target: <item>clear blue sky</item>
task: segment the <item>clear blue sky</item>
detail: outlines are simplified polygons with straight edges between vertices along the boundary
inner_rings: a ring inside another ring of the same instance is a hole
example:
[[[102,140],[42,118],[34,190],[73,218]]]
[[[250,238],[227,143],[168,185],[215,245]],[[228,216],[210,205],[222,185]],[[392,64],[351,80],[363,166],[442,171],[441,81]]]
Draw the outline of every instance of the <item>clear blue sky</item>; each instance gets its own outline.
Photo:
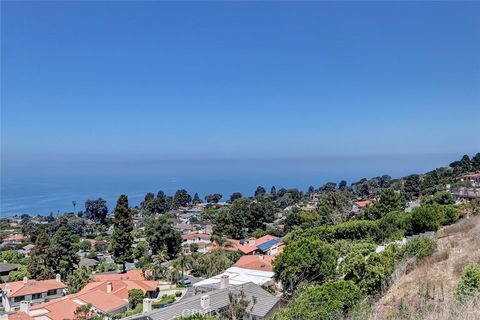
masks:
[[[412,2],[397,3],[321,2],[317,3],[229,2],[195,3],[131,2],[2,2],[1,41],[2,119],[2,161],[4,165],[18,160],[35,162],[43,159],[69,157],[197,157],[267,158],[272,157],[314,157],[326,155],[460,154],[477,152],[480,148],[480,3]]]

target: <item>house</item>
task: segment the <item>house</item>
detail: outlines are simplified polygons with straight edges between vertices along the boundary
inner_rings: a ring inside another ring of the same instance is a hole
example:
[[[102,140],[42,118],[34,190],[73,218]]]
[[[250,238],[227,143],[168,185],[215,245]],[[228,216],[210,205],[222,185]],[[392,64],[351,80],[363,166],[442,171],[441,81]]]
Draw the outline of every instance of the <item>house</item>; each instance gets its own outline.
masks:
[[[240,251],[241,253],[246,255],[251,254],[260,254],[264,252],[257,247],[271,240],[278,239],[278,238],[272,235],[266,235],[259,238],[251,238],[238,240],[234,239],[226,239],[232,246],[226,246],[224,250],[235,251]],[[214,244],[211,247],[211,249],[214,249],[218,246]]]
[[[284,245],[283,241],[284,237],[280,237],[282,238],[278,238],[272,239],[258,245],[257,246],[258,251],[259,251],[264,255],[275,255],[281,252],[282,252]]]
[[[29,255],[32,250],[36,247],[35,246],[34,244],[29,244],[25,246],[21,249],[17,251],[22,254]]]
[[[86,267],[92,270],[95,270],[97,265],[100,263],[97,260],[88,258],[84,258],[82,257],[79,262],[78,265],[78,267]]]
[[[222,278],[228,275],[229,280],[232,285],[240,285],[245,284],[251,282],[259,286],[271,286],[276,284],[273,279],[274,273],[273,271],[259,270],[242,268],[235,266],[229,268],[222,273],[213,277],[205,279],[193,284],[193,287],[197,289],[197,291],[200,289],[216,289],[221,287],[222,283]]]
[[[8,280],[8,276],[11,271],[15,271],[16,270],[21,266],[18,264],[0,263],[0,276],[1,282],[7,282]]]
[[[0,320],[31,320],[34,318],[32,318],[27,314],[23,312],[19,311],[3,311],[5,312],[0,312]]]
[[[352,214],[354,215],[360,212],[363,208],[373,205],[376,202],[373,200],[361,200],[363,201],[358,201],[353,204],[351,211]]]
[[[20,306],[21,301],[29,301],[32,303],[41,303],[48,299],[52,299],[60,297],[63,295],[63,290],[67,288],[65,284],[61,282],[60,275],[57,274],[56,279],[42,280],[41,281],[31,280],[25,278],[21,281],[9,282],[4,284],[0,284],[0,288],[2,289],[2,305],[6,311],[10,311]]]
[[[273,271],[273,267],[272,263],[275,256],[271,255],[244,255],[233,265],[239,268],[246,269],[264,271],[269,271],[269,272]]]
[[[281,299],[274,296],[257,285],[253,283],[247,283],[240,285],[233,285],[229,284],[228,277],[224,277],[221,288],[182,299],[178,302],[166,307],[151,312],[150,301],[144,301],[144,310],[149,310],[141,315],[132,316],[126,319],[133,320],[149,319],[154,320],[164,320],[175,319],[179,317],[197,314],[209,315],[213,316],[226,314],[225,313],[230,303],[229,296],[230,293],[237,294],[244,292],[246,300],[250,302],[248,309],[251,310],[251,314],[252,318],[257,320],[269,318],[281,308]]]
[[[189,251],[190,249],[190,245],[195,243],[198,247],[198,252],[202,253],[206,253],[208,249],[208,246],[211,242],[211,238],[210,234],[202,233],[189,233],[191,234],[186,234],[182,235],[182,245],[184,249],[184,250]]]
[[[115,315],[125,312],[129,308],[128,292],[133,289],[141,289],[147,298],[156,298],[158,294],[158,282],[144,280],[138,272],[130,272],[130,275],[126,274],[113,274],[96,276],[93,282],[88,283],[80,292],[73,294],[41,304],[30,307],[27,303],[22,311],[30,315],[34,320],[53,320],[74,319],[76,309],[80,306],[90,303],[92,313]],[[102,278],[107,280],[97,280]]]
[[[463,181],[467,181],[471,183],[472,185],[472,187],[480,187],[480,173],[473,173],[471,174],[467,174],[460,177],[460,180]]]

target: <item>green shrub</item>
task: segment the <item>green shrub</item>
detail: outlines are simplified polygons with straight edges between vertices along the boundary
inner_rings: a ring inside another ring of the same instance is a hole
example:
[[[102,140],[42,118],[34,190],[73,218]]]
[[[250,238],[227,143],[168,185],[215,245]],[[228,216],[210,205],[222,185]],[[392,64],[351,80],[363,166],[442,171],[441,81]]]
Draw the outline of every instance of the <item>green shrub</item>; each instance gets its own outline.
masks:
[[[182,296],[182,291],[176,291],[175,294],[176,297],[178,297]]]
[[[462,275],[456,289],[455,293],[455,297],[462,302],[468,300],[468,299],[480,294],[480,264],[473,263],[475,264],[470,264],[465,267]]]
[[[312,286],[307,288],[296,298],[292,302],[289,307],[281,310],[274,316],[273,320],[288,320],[292,319],[313,320],[322,319],[327,320],[332,319],[340,319],[346,316],[353,307],[358,304],[362,297],[361,290],[351,281],[338,280],[334,282],[330,282],[320,286]]]
[[[400,250],[400,254],[413,257],[416,257],[421,260],[425,258],[433,253],[437,247],[437,243],[435,239],[424,237],[419,237],[411,240]]]
[[[144,294],[142,290],[138,289],[132,289],[128,291],[128,299],[130,304],[135,308],[137,305],[142,303],[144,296]]]
[[[441,220],[441,214],[436,206],[429,205],[425,205],[414,209],[412,212],[412,228],[414,232],[419,233],[430,231],[435,231],[439,229]]]

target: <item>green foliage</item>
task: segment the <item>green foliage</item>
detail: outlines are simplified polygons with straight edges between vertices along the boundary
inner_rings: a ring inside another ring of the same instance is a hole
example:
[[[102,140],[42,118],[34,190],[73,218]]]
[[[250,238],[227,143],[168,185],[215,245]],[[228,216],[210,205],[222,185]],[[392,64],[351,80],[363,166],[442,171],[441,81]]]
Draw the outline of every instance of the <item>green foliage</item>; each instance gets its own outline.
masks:
[[[274,261],[274,265],[275,279],[282,282],[283,288],[288,292],[292,292],[302,281],[312,281],[320,283],[330,279],[335,273],[338,254],[330,245],[320,240],[316,237],[299,237],[301,238],[289,242],[283,251]]]
[[[8,277],[8,281],[19,281],[23,280],[24,277],[30,278],[31,276],[31,274],[30,274],[27,266],[21,265],[18,269],[13,271],[9,272]]]
[[[142,304],[144,298],[144,294],[142,290],[140,289],[132,289],[128,291],[128,300],[130,304],[134,309],[137,305]]]
[[[389,188],[383,191],[381,195],[380,200],[372,206],[363,209],[363,214],[366,219],[372,220],[376,220],[381,218],[391,211],[400,211],[404,209],[406,201],[403,195],[404,194],[396,193],[393,189]]]
[[[138,260],[139,259],[140,259],[143,257],[148,257],[148,250],[149,252],[148,243],[145,241],[139,241],[135,247],[133,249],[133,257]]]
[[[413,231],[419,233],[427,231],[434,231],[438,230],[440,226],[453,223],[458,220],[459,214],[457,209],[453,207],[449,206],[431,205],[425,205],[414,209],[412,212],[411,222]]]
[[[180,317],[174,319],[176,320],[212,320],[219,319],[214,317],[201,314],[195,313],[195,314],[187,316],[184,316]]]
[[[91,250],[92,246],[90,242],[85,240],[81,242],[80,241],[79,248],[79,249],[83,251],[87,251]]]
[[[177,190],[174,196],[172,206],[175,210],[176,209],[180,207],[184,207],[188,206],[191,202],[192,201],[192,197],[188,194],[187,190],[183,189],[179,190]]]
[[[438,191],[432,196],[434,197],[428,198],[425,202],[425,204],[432,204],[447,205],[451,205],[455,204],[456,200],[456,198],[453,194],[443,191]]]
[[[73,273],[68,276],[66,281],[68,286],[68,293],[71,294],[76,293],[83,289],[89,282],[92,279],[91,274],[87,267],[83,267],[76,269]]]
[[[319,319],[326,320],[335,320],[345,318],[350,310],[359,303],[362,298],[362,291],[351,281],[337,280],[339,281],[329,282],[320,286],[311,286],[299,294],[299,296],[293,300],[289,307],[281,310],[272,318],[275,320],[315,320]]]
[[[146,205],[146,207],[143,213],[144,215],[149,216],[165,213],[171,209],[171,202],[169,198],[167,197],[163,191],[159,191],[156,198],[153,199],[149,201]]]
[[[36,239],[35,246],[31,252],[31,260],[28,266],[29,272],[34,279],[38,280],[42,280],[49,279],[53,278],[55,274],[54,269],[52,258],[50,254],[51,244],[45,229],[43,227],[39,232]]]
[[[133,262],[132,249],[133,239],[132,232],[134,227],[131,210],[129,208],[128,203],[128,199],[126,195],[121,195],[118,200],[114,213],[114,217],[113,222],[114,228],[112,236],[112,255],[115,263],[122,264],[124,271],[126,262]]]
[[[198,277],[208,278],[214,276],[223,272],[234,264],[239,258],[239,254],[231,252],[227,252],[222,249],[218,249],[211,252],[204,254],[194,255],[195,259],[192,265],[191,274]]]
[[[425,237],[419,237],[411,240],[405,245],[401,248],[399,254],[402,255],[406,255],[411,257],[415,257],[421,260],[427,257],[433,253],[437,249],[437,244],[436,240],[431,238]]]
[[[108,212],[107,202],[103,199],[99,198],[95,200],[87,200],[85,203],[85,208],[86,218],[89,219],[102,223],[105,223]]]
[[[463,302],[475,296],[480,294],[480,264],[474,263],[466,266],[460,279],[455,292],[455,296],[458,300]]]
[[[49,250],[47,248],[48,257],[47,261],[50,262],[52,267],[55,272],[61,274],[62,278],[66,278],[74,269],[78,263],[79,259],[73,246],[72,234],[66,226],[61,226],[58,230],[53,237],[51,242],[51,246]]]
[[[194,195],[192,203],[195,205],[195,204],[199,204],[203,202],[201,200],[198,193],[194,193],[196,194]]]
[[[15,250],[8,250],[0,252],[0,262],[3,262],[15,264],[21,264],[24,259],[25,256],[24,255],[19,253]]]
[[[409,175],[411,176],[407,176],[404,180],[403,190],[409,200],[412,200],[419,197],[421,192],[421,188],[420,183],[421,185],[420,176],[418,175]]]
[[[215,194],[210,194],[205,196],[205,201],[206,199],[207,203],[213,204],[214,203],[218,203],[220,201],[223,196],[222,194],[214,193]]]
[[[170,259],[174,258],[180,250],[182,241],[180,232],[174,229],[165,216],[160,216],[160,217],[150,220],[147,226],[146,230],[147,240],[154,255],[161,251],[165,251]]]

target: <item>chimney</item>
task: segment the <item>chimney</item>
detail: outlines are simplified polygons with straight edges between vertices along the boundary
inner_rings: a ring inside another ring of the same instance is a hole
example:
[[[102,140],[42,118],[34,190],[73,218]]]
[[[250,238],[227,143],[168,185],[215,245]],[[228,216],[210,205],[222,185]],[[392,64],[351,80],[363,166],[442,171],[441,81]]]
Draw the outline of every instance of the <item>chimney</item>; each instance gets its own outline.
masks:
[[[112,293],[112,282],[108,282],[107,285],[107,293]]]
[[[10,292],[11,288],[10,284],[7,283],[4,287],[3,292],[8,295]]]
[[[21,311],[27,314],[28,316],[30,311],[30,306],[31,302],[29,301],[25,301],[25,300],[20,302],[20,311]]]
[[[28,278],[27,277],[23,277],[23,282],[24,284],[28,283]]]
[[[205,295],[201,296],[201,301],[200,299],[201,307],[204,309],[209,309],[210,307],[210,296],[208,295]]]
[[[56,280],[57,282],[61,282],[61,275],[60,274],[56,274]]]
[[[148,298],[144,298],[146,299],[143,299],[143,313],[147,313],[152,312],[152,300]]]
[[[224,289],[229,287],[229,275],[223,274],[225,275],[221,275],[220,280],[220,289]]]
[[[259,254],[259,259],[262,260],[264,260],[264,256],[262,253],[260,256]]]

